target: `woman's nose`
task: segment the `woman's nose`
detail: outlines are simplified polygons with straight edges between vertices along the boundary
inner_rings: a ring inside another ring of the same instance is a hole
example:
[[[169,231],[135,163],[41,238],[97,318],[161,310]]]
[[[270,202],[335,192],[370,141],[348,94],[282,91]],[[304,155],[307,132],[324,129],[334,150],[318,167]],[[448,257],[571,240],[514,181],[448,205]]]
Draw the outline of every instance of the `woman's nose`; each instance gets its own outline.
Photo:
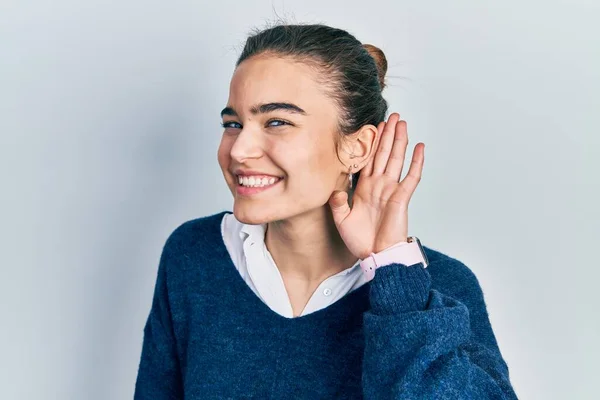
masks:
[[[251,130],[246,128],[241,130],[236,139],[230,151],[230,155],[235,161],[240,162],[246,159],[259,158],[262,154],[261,142],[259,135]]]

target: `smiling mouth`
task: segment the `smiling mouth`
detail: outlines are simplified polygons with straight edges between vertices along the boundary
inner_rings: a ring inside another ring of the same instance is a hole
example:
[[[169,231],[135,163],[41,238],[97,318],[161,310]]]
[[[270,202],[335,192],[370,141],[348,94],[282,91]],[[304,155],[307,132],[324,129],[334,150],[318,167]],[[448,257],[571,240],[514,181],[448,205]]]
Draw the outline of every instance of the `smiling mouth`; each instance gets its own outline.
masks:
[[[245,176],[238,175],[236,178],[237,185],[240,187],[251,188],[259,188],[268,187],[273,185],[277,183],[284,178],[280,177],[268,176]]]

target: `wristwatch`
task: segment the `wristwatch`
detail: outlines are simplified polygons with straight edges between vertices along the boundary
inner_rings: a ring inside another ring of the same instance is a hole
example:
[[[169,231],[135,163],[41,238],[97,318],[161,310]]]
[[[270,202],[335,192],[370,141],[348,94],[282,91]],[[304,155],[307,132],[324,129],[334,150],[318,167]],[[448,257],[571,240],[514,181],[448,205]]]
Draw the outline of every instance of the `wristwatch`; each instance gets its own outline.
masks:
[[[426,269],[429,263],[427,257],[419,239],[415,236],[411,236],[407,238],[407,242],[401,242],[377,253],[372,253],[366,258],[359,263],[368,280],[373,279],[377,268],[394,263],[399,263],[410,266],[421,262]]]

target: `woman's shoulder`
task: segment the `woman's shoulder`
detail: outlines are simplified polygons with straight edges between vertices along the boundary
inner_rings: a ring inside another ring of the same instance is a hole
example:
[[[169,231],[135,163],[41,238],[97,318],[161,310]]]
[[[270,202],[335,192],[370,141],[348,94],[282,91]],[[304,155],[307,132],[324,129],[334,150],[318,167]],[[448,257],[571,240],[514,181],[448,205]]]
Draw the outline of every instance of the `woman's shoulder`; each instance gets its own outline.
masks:
[[[222,241],[221,226],[224,216],[232,213],[229,211],[222,211],[217,213],[212,214],[187,220],[181,223],[174,229],[170,233],[165,243],[165,249],[176,250],[181,253],[184,250],[190,250],[193,248],[213,248]]]

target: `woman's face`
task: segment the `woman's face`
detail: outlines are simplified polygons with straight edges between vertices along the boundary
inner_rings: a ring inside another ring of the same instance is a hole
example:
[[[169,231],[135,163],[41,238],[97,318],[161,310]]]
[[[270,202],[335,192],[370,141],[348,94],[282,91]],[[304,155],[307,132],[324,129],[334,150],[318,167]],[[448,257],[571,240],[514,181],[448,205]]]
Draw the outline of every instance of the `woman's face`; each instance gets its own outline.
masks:
[[[347,182],[344,166],[337,157],[336,144],[338,110],[333,100],[327,97],[313,78],[315,72],[305,65],[286,58],[259,56],[247,59],[237,67],[231,81],[227,106],[223,111],[224,131],[218,151],[218,160],[227,184],[234,197],[234,213],[237,219],[245,223],[256,224],[285,219],[323,207],[334,190],[344,190]]]

